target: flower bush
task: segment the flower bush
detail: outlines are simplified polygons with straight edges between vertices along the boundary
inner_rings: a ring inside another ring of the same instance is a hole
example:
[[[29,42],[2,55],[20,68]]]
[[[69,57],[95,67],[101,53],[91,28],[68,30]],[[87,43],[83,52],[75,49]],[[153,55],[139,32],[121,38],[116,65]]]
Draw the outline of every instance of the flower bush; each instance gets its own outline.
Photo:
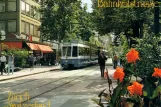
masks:
[[[117,86],[116,86],[111,94],[111,97],[109,103],[110,107],[161,107],[161,59],[160,55],[161,55],[158,44],[158,38],[154,37],[151,37],[147,38],[143,38],[142,40],[138,40],[138,44],[134,48],[130,49],[126,55],[125,54],[123,67],[117,67],[113,77],[114,79],[118,80]]]
[[[121,67],[117,67],[115,73],[114,71],[113,79],[117,80],[117,84],[115,88],[111,90],[112,84],[111,80],[112,81],[108,76],[108,71],[107,74],[106,79],[108,80],[109,88],[108,86],[109,93],[107,94],[101,94],[106,90],[103,90],[100,94],[104,95],[108,103],[108,105],[104,106],[104,104],[99,102],[101,102],[101,100],[96,103],[102,107],[161,107],[161,53],[160,49],[161,49],[158,44],[159,40],[159,38],[155,37],[145,37],[145,38],[138,40],[136,40],[137,42],[134,47],[130,49],[124,50],[124,51],[121,56],[122,56],[123,63]]]

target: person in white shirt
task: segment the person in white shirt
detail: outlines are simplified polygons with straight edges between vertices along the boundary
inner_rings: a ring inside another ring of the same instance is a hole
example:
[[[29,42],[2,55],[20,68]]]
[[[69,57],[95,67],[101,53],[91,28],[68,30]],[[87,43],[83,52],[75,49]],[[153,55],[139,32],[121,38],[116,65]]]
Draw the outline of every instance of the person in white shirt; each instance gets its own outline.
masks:
[[[1,63],[1,74],[2,76],[5,69],[6,58],[2,52],[0,59]]]
[[[8,59],[8,75],[10,72],[11,69],[12,71],[12,75],[14,71],[14,56],[11,54],[9,54]]]

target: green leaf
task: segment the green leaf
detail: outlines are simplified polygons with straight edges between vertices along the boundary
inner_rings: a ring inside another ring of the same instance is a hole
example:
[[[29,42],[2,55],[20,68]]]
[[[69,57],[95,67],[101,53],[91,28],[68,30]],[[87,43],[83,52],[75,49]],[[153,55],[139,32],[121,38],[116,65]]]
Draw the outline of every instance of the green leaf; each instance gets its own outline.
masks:
[[[159,85],[153,92],[152,99],[156,98],[159,94],[160,92],[161,94],[161,85]]]
[[[145,91],[143,91],[143,96],[147,96],[149,94]]]
[[[156,98],[158,94],[157,89],[155,89],[152,96],[152,99]]]
[[[112,97],[111,98],[110,107],[114,107],[117,99],[122,87],[122,84],[119,84],[113,91]]]

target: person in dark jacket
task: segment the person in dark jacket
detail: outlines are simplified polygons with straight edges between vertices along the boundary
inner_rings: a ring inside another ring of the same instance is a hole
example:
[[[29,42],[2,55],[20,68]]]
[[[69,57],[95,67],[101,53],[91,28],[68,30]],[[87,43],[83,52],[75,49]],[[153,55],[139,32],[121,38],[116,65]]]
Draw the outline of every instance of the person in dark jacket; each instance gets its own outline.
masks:
[[[103,52],[100,52],[99,59],[98,57],[98,62],[100,67],[101,75],[101,77],[104,77],[105,63],[105,62],[107,59]]]

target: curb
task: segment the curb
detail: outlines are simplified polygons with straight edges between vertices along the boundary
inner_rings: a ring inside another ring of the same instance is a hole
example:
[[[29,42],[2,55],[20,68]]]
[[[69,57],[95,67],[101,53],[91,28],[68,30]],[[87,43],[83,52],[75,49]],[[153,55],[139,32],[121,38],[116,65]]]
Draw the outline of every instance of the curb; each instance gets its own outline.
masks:
[[[24,75],[20,76],[13,77],[4,79],[1,79],[0,82],[8,80],[20,78],[29,76],[43,73],[51,71],[59,70],[61,69],[50,69],[52,70],[45,71],[34,73]]]

